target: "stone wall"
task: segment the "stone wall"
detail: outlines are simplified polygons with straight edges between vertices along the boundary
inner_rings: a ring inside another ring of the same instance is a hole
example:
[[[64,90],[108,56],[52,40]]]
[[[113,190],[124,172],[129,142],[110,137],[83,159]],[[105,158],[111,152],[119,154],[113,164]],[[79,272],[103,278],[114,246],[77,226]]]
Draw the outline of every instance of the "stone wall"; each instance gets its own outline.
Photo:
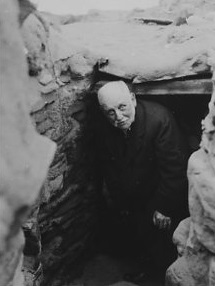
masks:
[[[97,197],[90,150],[90,142],[91,132],[88,122],[89,91],[94,81],[94,67],[96,63],[94,59],[88,55],[70,48],[69,43],[62,42],[60,33],[49,26],[38,12],[29,15],[23,24],[22,29],[31,80],[38,91],[37,97],[29,97],[29,109],[33,123],[39,133],[53,140],[57,145],[56,153],[41,191],[40,197],[33,209],[28,221],[23,225],[27,241],[24,251],[25,256],[24,263],[27,285],[32,285],[33,279],[39,283],[44,280],[45,285],[58,285],[57,275],[61,276],[59,283],[63,283],[63,276],[66,281],[65,273],[69,273],[71,277],[79,258],[89,246],[94,236],[96,223],[97,212],[96,203]]]
[[[1,50],[0,57],[1,90],[0,107],[0,121],[1,123],[0,136],[1,147],[0,152],[1,160],[0,171],[0,286],[24,286],[24,278],[21,272],[22,262],[22,254],[24,242],[24,238],[21,226],[28,216],[30,208],[38,196],[40,188],[45,178],[55,150],[55,144],[48,139],[38,134],[32,124],[30,118],[27,104],[26,104],[29,92],[33,95],[35,94],[35,88],[29,82],[26,62],[24,52],[24,47],[20,32],[18,19],[19,13],[17,1],[10,1],[4,0],[0,2],[0,32],[1,36],[0,41]]]
[[[98,198],[91,145],[92,130],[88,119],[88,111],[92,99],[89,91],[96,80],[95,75],[95,67],[102,57],[122,70],[125,78],[125,69],[131,70],[131,60],[135,66],[135,75],[139,75],[144,81],[148,79],[141,74],[141,66],[147,67],[146,63],[142,64],[140,59],[144,53],[142,49],[142,41],[139,50],[141,57],[136,56],[136,62],[129,54],[123,53],[128,49],[115,39],[121,38],[115,35],[116,26],[96,25],[75,25],[60,33],[60,28],[54,29],[32,6],[28,7],[26,0],[19,0],[22,12],[22,3],[27,9],[27,13],[20,13],[22,40],[18,23],[18,15],[17,0],[10,1],[2,0],[0,26],[2,36],[1,41],[4,53],[0,53],[3,94],[1,104],[2,127],[1,132],[3,172],[0,188],[0,225],[1,229],[0,240],[0,257],[3,262],[0,268],[1,286],[12,282],[14,277],[14,286],[23,286],[23,277],[19,277],[22,264],[22,252],[24,240],[20,227],[22,223],[25,235],[24,261],[25,285],[31,286],[50,285],[64,285],[63,277],[67,281],[66,272],[71,277],[82,255],[90,245],[94,236],[97,222],[97,202]],[[140,34],[149,42],[149,38],[145,37],[143,33],[144,27],[123,25],[117,24],[119,35],[123,35],[122,30],[126,36],[122,43],[129,43],[136,52],[135,40],[140,41]],[[206,153],[209,149],[207,135],[204,140],[204,146],[198,158],[193,157],[190,169],[195,173],[196,160],[200,157],[213,158],[210,152]],[[46,173],[55,149],[55,145],[50,139],[56,143],[56,152],[47,175]],[[154,54],[147,56],[149,68],[154,60]],[[207,265],[207,273],[213,273],[213,268]],[[165,69],[164,74],[171,77],[171,71]],[[113,50],[116,58],[109,55],[109,50]],[[114,73],[114,69],[110,70],[103,70],[100,66],[101,71]],[[104,34],[111,29],[111,37]],[[210,256],[197,256],[198,260]],[[127,39],[129,28],[131,38]],[[197,37],[196,41],[206,42]],[[202,253],[212,253],[210,249]],[[122,57],[122,61],[117,61],[118,57]],[[214,265],[212,258],[209,265]],[[19,271],[14,276],[16,267]],[[146,68],[147,76],[150,70]],[[37,191],[41,188],[39,197]],[[208,212],[213,218],[213,212]],[[150,32],[146,27],[145,33]],[[185,66],[184,70],[191,70]],[[120,46],[124,52],[119,51]],[[97,54],[94,59],[95,50]]]
[[[213,78],[214,90],[209,106],[209,112],[202,124],[203,128],[203,133],[201,147],[197,152],[193,153],[189,161],[188,168],[189,190],[189,202],[190,218],[187,219],[181,222],[175,232],[173,238],[178,248],[180,256],[173,265],[171,265],[167,272],[167,277],[166,286],[211,286],[215,285],[215,50],[211,54],[211,64],[214,68],[214,74]]]

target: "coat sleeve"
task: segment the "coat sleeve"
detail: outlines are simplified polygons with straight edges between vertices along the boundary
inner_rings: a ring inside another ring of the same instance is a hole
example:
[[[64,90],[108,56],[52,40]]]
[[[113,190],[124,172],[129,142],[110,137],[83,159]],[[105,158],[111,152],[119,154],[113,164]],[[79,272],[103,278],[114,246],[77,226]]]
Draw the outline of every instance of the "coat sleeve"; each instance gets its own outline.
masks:
[[[182,217],[186,213],[188,208],[187,203],[187,199],[188,195],[187,192],[188,186],[186,170],[187,170],[187,158],[188,158],[185,146],[186,146],[185,142],[171,113],[166,110],[165,109],[161,115],[160,113],[160,120],[157,128],[154,142],[155,146],[155,150],[158,168],[159,180],[158,187],[155,193],[154,201],[156,210],[157,210],[163,214],[172,217]]]

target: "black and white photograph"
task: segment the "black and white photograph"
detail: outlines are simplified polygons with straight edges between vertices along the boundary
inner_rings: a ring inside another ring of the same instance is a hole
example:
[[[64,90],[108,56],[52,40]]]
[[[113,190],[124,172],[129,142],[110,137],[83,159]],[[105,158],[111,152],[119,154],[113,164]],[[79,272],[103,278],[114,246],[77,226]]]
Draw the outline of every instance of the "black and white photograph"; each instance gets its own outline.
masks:
[[[215,286],[215,0],[0,0],[0,286]]]

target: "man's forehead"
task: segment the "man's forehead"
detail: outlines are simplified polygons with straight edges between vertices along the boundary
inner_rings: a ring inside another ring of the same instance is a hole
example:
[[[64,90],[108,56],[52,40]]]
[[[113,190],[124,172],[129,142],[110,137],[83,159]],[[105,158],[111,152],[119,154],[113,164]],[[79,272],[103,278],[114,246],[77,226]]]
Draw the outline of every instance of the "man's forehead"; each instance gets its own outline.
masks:
[[[103,105],[116,104],[121,102],[119,101],[125,101],[131,98],[130,92],[126,84],[122,81],[118,81],[116,82],[112,82],[108,83],[98,90],[98,99],[100,104]]]
[[[129,90],[126,84],[122,81],[115,81],[107,83],[104,86],[99,89],[99,93],[107,94],[112,93],[116,93],[114,92],[118,93],[122,92],[123,93],[129,93]]]

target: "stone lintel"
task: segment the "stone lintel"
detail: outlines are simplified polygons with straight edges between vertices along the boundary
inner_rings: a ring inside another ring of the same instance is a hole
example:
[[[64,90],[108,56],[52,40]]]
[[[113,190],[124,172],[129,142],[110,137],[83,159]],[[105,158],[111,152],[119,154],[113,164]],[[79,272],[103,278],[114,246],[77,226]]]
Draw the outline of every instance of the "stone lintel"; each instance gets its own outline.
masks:
[[[133,85],[134,92],[138,95],[192,95],[211,95],[212,93],[212,83],[211,79],[194,79],[192,80],[186,80],[164,81],[158,82],[142,83]]]
[[[185,80],[173,80],[146,82],[142,83],[134,84],[127,83],[136,95],[138,96],[145,95],[143,96],[174,95],[211,95],[213,88],[212,79],[187,79]],[[100,87],[109,82],[109,80],[102,80],[97,82],[95,86],[92,91],[93,92],[97,93]],[[124,80],[119,78],[117,79],[111,79],[114,80]]]

